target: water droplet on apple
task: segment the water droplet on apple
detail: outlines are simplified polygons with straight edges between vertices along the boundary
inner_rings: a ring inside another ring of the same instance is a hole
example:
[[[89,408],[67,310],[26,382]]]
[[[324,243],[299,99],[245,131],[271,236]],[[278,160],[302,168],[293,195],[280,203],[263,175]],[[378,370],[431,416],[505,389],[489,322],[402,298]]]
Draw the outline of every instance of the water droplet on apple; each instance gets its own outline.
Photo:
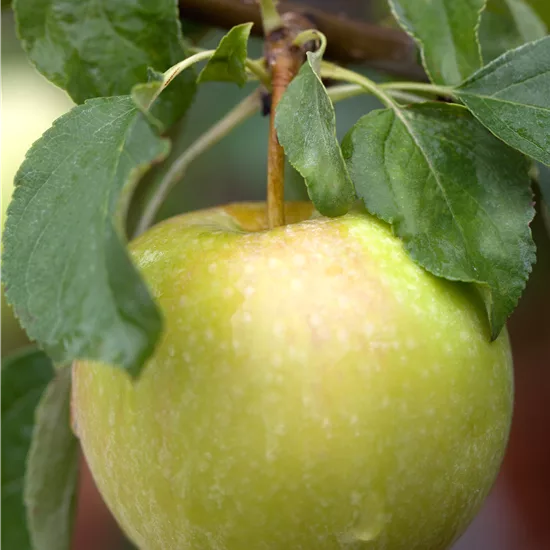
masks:
[[[339,537],[341,543],[347,544],[359,541],[364,542],[374,541],[379,537],[382,532],[386,518],[383,501],[381,496],[375,492],[371,492],[363,498],[359,493],[354,491],[351,497],[352,504],[359,507],[356,519],[348,530]]]
[[[340,538],[342,543],[351,543],[359,541],[364,542],[374,541],[379,537],[382,530],[383,521],[375,520],[377,521],[366,522],[353,527]]]

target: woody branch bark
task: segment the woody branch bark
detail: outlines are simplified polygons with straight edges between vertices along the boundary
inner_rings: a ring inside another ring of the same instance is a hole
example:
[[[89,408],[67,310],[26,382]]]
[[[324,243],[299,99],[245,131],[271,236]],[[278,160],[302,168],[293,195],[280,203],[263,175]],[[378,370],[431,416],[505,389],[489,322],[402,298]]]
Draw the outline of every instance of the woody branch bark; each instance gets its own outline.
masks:
[[[389,74],[420,80],[426,80],[425,73],[417,61],[416,52],[413,42],[406,34],[398,30],[381,27],[309,7],[302,4],[282,1],[277,6],[280,14],[291,13],[306,16],[317,29],[327,37],[328,43],[326,57],[340,63],[357,63],[366,64]],[[260,11],[256,2],[249,0],[180,0],[180,11],[182,18],[227,29],[244,22],[254,22],[252,33],[262,35]]]

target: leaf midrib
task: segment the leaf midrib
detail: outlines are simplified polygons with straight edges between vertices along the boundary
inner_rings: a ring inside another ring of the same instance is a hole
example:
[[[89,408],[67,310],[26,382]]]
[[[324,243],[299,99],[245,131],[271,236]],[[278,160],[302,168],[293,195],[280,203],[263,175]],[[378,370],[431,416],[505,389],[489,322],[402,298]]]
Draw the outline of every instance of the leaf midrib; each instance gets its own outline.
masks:
[[[467,252],[469,258],[473,259],[468,245],[468,241],[465,236],[463,228],[457,219],[446,192],[438,176],[438,173],[433,166],[431,161],[422,147],[417,138],[412,127],[406,117],[399,108],[394,108],[394,112],[399,118],[404,125],[416,146],[417,146],[431,171],[443,197],[451,215],[453,222],[458,229],[464,244],[464,248]]]
[[[486,100],[512,105],[529,109],[545,111],[550,112],[550,107],[545,107],[527,103],[519,103],[508,99],[504,99],[498,96],[492,95],[480,94],[469,92],[464,92],[457,90],[454,92],[460,97],[464,97],[464,96],[480,98]]]

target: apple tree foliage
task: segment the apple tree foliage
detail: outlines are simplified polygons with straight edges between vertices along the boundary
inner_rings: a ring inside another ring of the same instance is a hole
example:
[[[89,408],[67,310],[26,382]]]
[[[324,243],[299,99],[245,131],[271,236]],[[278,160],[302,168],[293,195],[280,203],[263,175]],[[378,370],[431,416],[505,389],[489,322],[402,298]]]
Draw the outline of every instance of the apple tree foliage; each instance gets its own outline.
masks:
[[[103,2],[88,0],[14,0],[13,5],[20,38],[31,63],[48,79],[66,91],[77,105],[60,119],[32,146],[17,175],[3,240],[2,276],[8,298],[27,332],[42,351],[31,350],[6,361],[2,368],[2,505],[9,515],[2,531],[2,544],[18,549],[61,550],[69,548],[76,488],[78,446],[69,428],[70,361],[86,358],[116,364],[137,377],[162,332],[162,317],[127,252],[126,215],[136,184],[152,166],[166,161],[170,150],[171,131],[185,115],[201,82],[216,80],[241,85],[267,74],[263,63],[246,58],[251,25],[244,22],[227,33],[214,52],[192,51],[182,29],[177,0],[134,0]],[[276,113],[276,129],[288,160],[304,178],[310,197],[318,211],[329,216],[343,215],[358,198],[371,213],[390,223],[415,262],[439,277],[472,284],[485,304],[489,338],[496,338],[518,302],[536,256],[529,225],[534,215],[531,181],[537,172],[547,176],[550,157],[550,38],[547,34],[550,12],[523,0],[388,0],[395,19],[414,41],[430,82],[393,82],[377,84],[360,74],[323,61],[324,45],[321,39],[285,93]],[[326,88],[327,79],[349,83],[350,94],[372,93],[381,101],[381,108],[364,114],[339,144],[335,134],[334,86]],[[200,73],[191,65],[207,61]],[[542,196],[550,196],[547,184]]]

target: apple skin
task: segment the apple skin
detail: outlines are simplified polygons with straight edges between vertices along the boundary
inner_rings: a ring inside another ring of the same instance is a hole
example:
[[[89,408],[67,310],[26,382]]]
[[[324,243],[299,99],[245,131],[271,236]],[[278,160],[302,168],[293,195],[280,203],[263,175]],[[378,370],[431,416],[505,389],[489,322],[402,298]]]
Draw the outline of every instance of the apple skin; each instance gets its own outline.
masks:
[[[135,385],[124,371],[88,361],[73,364],[73,419],[92,473],[105,500],[126,533],[143,550],[254,550],[411,549],[434,550],[446,548],[468,527],[494,482],[508,439],[513,399],[512,360],[506,331],[490,344],[484,311],[465,285],[437,279],[413,263],[387,225],[359,211],[334,219],[319,217],[306,202],[287,204],[288,226],[265,231],[264,204],[233,205],[180,216],[158,225],[131,244],[133,256],[165,314],[165,336]]]

